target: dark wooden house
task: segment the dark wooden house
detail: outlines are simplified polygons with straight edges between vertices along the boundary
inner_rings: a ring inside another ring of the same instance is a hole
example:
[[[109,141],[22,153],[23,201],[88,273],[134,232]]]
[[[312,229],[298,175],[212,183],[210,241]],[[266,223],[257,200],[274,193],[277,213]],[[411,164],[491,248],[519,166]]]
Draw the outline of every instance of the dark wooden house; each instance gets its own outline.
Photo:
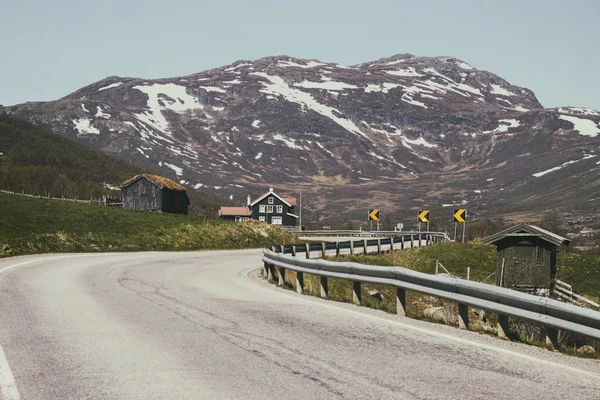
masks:
[[[492,235],[484,239],[485,244],[494,244],[497,248],[496,285],[521,289],[535,288],[551,288],[556,278],[556,258],[559,247],[571,243],[568,239],[533,225],[519,224]]]
[[[131,209],[160,211],[168,213],[188,214],[188,207],[190,203],[185,188],[181,185],[167,178],[155,175],[144,174],[137,175],[124,183],[122,189],[122,197],[123,207]]]
[[[294,226],[298,225],[299,216],[295,214],[296,199],[291,197],[283,197],[274,192],[271,187],[270,190],[252,201],[249,196],[246,207],[222,207],[219,211],[219,217],[223,219],[242,221],[249,219],[253,219],[263,221],[273,225]]]

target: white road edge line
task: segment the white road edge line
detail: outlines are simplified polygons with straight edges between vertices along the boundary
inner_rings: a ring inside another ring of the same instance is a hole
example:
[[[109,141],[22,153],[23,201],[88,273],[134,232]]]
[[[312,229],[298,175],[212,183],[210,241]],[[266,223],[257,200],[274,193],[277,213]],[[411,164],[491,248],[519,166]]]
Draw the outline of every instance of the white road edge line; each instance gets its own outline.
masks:
[[[0,387],[4,400],[20,400],[20,395],[15,382],[14,377],[10,368],[7,360],[1,345],[0,348]]]
[[[545,364],[556,368],[569,370],[573,372],[588,375],[595,378],[600,378],[600,374],[570,366],[538,358],[506,349],[495,347],[487,344],[475,342],[470,340],[406,324],[402,322],[371,315],[337,306],[335,304],[326,304],[325,301],[332,301],[328,300],[319,301],[322,299],[315,297],[313,301],[310,296],[303,298],[305,295],[301,295],[294,293],[286,293],[286,290],[269,285],[267,290],[285,297],[312,304],[317,304],[321,306],[341,311],[357,316],[385,322],[392,325],[396,325],[405,329],[463,343],[468,345],[517,357],[530,361]],[[254,267],[244,272],[244,276],[252,282],[254,280],[248,276],[251,272],[262,267]],[[257,286],[263,286],[253,282]]]

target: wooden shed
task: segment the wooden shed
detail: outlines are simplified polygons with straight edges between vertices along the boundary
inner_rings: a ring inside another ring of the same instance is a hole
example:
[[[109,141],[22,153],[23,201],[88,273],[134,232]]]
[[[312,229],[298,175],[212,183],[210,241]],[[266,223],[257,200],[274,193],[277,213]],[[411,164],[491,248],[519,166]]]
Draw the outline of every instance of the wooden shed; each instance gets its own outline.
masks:
[[[168,213],[188,214],[188,207],[190,203],[186,191],[185,187],[167,178],[161,176],[146,174],[140,174],[124,182],[122,189],[122,197],[123,207],[131,209],[160,211]]]
[[[570,240],[556,234],[532,225],[519,224],[492,235],[484,239],[484,243],[497,245],[496,285],[526,290],[533,289],[551,288],[556,278],[556,256],[560,246],[569,244]]]

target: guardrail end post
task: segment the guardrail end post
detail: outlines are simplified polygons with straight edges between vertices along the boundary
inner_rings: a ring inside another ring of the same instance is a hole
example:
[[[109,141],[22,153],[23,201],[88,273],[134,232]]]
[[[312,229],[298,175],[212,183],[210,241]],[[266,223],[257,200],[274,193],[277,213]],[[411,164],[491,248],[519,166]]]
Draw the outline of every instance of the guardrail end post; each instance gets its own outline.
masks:
[[[558,343],[558,330],[554,328],[547,326],[546,329],[546,343],[548,346],[557,347]]]
[[[296,272],[296,292],[300,294],[303,294],[304,292],[304,279],[303,272]]]
[[[402,316],[406,316],[406,293],[405,289],[401,288],[396,288],[396,297],[397,315]]]
[[[357,305],[361,305],[361,286],[360,282],[353,281],[353,303]]]
[[[286,272],[285,268],[279,267],[278,270],[278,286],[282,287],[285,286],[285,272]]]
[[[320,279],[320,296],[323,298],[327,298],[328,296],[328,278],[323,276],[321,276]]]
[[[469,325],[468,309],[468,305],[463,304],[459,303],[458,306],[458,316],[459,328],[462,329],[468,329]]]
[[[498,338],[505,339],[508,337],[509,329],[509,323],[508,316],[502,314],[498,314],[498,320],[497,324]]]

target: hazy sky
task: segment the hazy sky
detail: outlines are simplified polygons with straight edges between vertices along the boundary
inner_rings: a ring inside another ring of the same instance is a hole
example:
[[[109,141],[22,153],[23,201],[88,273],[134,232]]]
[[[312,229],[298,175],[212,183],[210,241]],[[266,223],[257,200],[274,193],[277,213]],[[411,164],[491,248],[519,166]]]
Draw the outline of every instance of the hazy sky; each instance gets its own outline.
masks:
[[[514,84],[532,89],[544,106],[575,105],[600,109],[600,0],[536,0],[410,1],[298,0],[294,1],[108,0],[0,0],[0,104],[9,105],[29,101],[57,99],[93,82],[112,75],[154,78],[187,75],[241,60],[281,54],[351,65],[401,53],[429,56],[445,55],[460,58],[477,68],[494,72]]]

